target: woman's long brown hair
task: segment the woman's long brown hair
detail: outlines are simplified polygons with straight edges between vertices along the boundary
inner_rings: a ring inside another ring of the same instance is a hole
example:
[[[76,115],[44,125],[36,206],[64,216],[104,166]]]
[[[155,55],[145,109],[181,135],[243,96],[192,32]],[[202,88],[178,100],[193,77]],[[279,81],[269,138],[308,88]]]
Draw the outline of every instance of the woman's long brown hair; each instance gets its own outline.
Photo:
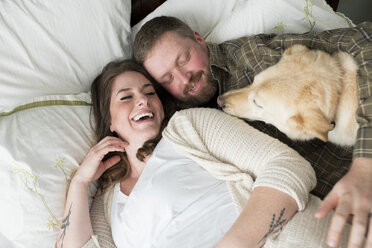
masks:
[[[141,65],[132,60],[112,61],[104,67],[101,73],[93,82],[91,87],[92,109],[94,120],[90,123],[94,123],[93,128],[95,130],[97,142],[98,142],[107,136],[113,136],[118,137],[117,134],[110,131],[110,125],[111,121],[110,112],[110,105],[112,86],[116,77],[125,72],[130,71],[138,72],[144,75],[153,85],[163,105],[165,117],[161,125],[159,133],[155,138],[144,143],[143,147],[138,150],[136,155],[139,160],[142,161],[153,152],[154,149],[161,138],[161,133],[176,109],[177,104],[175,104],[176,100],[159,85],[147,72]],[[122,158],[119,162],[103,173],[103,175],[98,180],[100,188],[104,191],[105,190],[112,185],[127,177],[130,173],[130,165],[126,153],[116,152],[106,154],[105,159],[114,155],[118,155]]]

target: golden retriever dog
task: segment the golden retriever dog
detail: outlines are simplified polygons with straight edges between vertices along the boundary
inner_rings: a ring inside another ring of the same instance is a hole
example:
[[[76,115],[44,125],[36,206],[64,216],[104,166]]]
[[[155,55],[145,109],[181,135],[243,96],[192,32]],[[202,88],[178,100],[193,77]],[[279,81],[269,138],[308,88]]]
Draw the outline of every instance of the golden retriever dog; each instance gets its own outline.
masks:
[[[358,106],[357,89],[357,66],[352,56],[343,52],[339,52],[332,55],[319,50],[311,50],[302,45],[294,45],[286,50],[278,63],[257,74],[252,85],[225,93],[218,98],[218,104],[226,113],[246,119],[263,121],[273,125],[293,140],[306,140],[318,138],[325,142],[329,141],[344,146],[352,146],[355,141],[358,125],[356,121],[356,110]]]

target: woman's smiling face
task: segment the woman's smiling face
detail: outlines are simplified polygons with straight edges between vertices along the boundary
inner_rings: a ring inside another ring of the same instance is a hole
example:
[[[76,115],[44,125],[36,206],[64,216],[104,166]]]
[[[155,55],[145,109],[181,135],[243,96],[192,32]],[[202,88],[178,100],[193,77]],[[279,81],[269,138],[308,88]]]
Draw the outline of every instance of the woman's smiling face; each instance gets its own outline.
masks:
[[[137,144],[140,146],[145,142],[156,137],[159,132],[161,124],[164,118],[164,113],[162,104],[156,93],[152,84],[145,76],[138,72],[132,71],[127,71],[116,77],[113,83],[112,87],[110,105],[110,113],[111,121],[110,130],[117,133],[121,138],[132,144]]]

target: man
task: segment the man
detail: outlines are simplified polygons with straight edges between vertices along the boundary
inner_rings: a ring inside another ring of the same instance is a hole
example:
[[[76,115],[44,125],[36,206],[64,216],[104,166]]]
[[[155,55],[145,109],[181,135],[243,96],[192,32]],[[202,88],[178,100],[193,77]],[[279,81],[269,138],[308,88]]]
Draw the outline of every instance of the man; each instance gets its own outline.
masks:
[[[295,142],[289,139],[275,128],[260,122],[249,122],[252,126],[282,141],[297,151],[311,163],[316,171],[318,183],[312,193],[322,199],[327,195],[317,213],[316,217],[324,217],[331,209],[336,208],[336,213],[333,218],[329,231],[327,241],[330,246],[336,246],[343,227],[349,215],[354,215],[353,224],[350,240],[351,247],[360,247],[367,229],[369,225],[367,247],[372,247],[372,137],[372,60],[372,23],[362,23],[354,28],[333,30],[316,33],[274,35],[263,34],[238,39],[218,44],[207,43],[199,33],[195,32],[178,19],[170,17],[157,17],[145,24],[137,34],[134,44],[134,56],[164,88],[180,101],[180,107],[207,106],[217,107],[216,100],[217,96],[233,89],[241,88],[252,83],[255,75],[279,61],[281,55],[284,50],[294,44],[302,44],[314,49],[321,49],[327,52],[331,53],[341,50],[350,53],[355,59],[359,67],[358,76],[359,99],[360,105],[357,114],[360,127],[354,149],[344,148],[317,140],[304,143]]]

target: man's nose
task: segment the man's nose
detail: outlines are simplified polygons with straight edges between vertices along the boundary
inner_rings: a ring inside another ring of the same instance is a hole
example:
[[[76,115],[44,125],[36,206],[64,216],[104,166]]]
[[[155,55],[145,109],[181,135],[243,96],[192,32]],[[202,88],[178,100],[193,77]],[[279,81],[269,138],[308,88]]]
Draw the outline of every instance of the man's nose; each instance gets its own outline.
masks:
[[[185,71],[180,69],[178,70],[177,71],[176,77],[177,76],[180,83],[184,85],[185,85],[189,84],[190,80],[190,74]]]

